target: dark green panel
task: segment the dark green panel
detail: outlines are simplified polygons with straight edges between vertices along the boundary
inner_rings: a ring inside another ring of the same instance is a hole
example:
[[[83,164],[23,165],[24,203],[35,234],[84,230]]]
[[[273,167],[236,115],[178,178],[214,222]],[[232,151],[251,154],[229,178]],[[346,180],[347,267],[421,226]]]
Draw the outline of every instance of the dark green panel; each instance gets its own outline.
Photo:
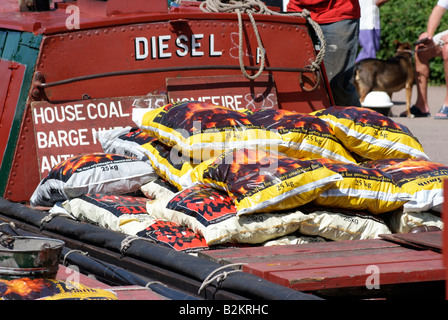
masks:
[[[22,83],[13,121],[10,131],[8,142],[0,169],[0,195],[4,194],[10,171],[20,131],[21,124],[26,106],[27,99],[32,80],[36,62],[38,57],[40,44],[42,40],[42,36],[24,32],[5,30],[0,30],[0,58],[4,60],[14,61],[26,66],[26,69]]]

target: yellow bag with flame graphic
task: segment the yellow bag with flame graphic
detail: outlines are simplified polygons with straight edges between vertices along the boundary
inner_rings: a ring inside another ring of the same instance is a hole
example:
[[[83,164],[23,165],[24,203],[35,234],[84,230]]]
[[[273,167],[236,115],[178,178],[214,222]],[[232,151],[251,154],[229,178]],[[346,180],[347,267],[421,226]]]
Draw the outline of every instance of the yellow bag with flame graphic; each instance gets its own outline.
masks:
[[[404,212],[416,212],[432,210],[438,212],[442,212],[442,205],[444,201],[444,180],[448,179],[448,166],[420,159],[386,159],[366,162],[361,165],[379,169],[391,176],[394,180],[403,190],[411,195],[411,199],[403,205]]]
[[[325,121],[315,116],[302,114],[292,111],[280,109],[258,109],[254,110],[245,110],[241,111],[249,116],[251,120],[255,120],[261,124],[267,129],[277,131],[282,138],[283,143],[278,146],[278,151],[291,157],[302,158],[327,158],[345,162],[356,163],[356,161],[350,153],[336,137]]]
[[[34,279],[26,278],[17,278],[19,279],[3,280],[0,279],[0,300],[118,300],[116,294],[108,290],[92,288],[79,283],[52,279],[38,278]]]
[[[143,149],[156,173],[161,177],[177,188],[179,191],[183,189],[180,183],[180,181],[184,175],[188,175],[196,165],[192,159],[187,156],[185,156],[175,148],[166,145],[157,140],[141,145],[142,150]]]
[[[429,160],[429,158],[425,153],[422,146],[418,140],[410,131],[406,126],[396,123],[391,119],[377,112],[367,108],[333,106],[329,108],[310,113],[325,121],[334,132],[336,136],[344,145],[350,151],[365,159],[372,160],[392,158],[420,158]]]
[[[238,215],[232,198],[225,191],[199,185],[181,191],[174,195],[148,202],[147,212],[155,218],[169,220],[189,228],[203,236],[208,245],[214,245],[228,243],[259,243],[292,233],[298,229],[302,221],[309,217],[297,210],[268,213],[259,213],[255,215]]]
[[[191,182],[203,184],[225,190],[234,200],[238,215],[259,212],[268,212],[292,209],[311,201],[337,181],[341,179],[341,175],[328,169],[314,159],[304,160],[283,156],[277,153],[263,149],[235,149],[226,151],[216,158],[205,161],[196,167],[191,174]]]
[[[240,112],[209,103],[190,101],[192,102],[176,102],[157,109],[133,109],[133,121],[143,130],[163,143],[181,151],[184,156],[194,159],[196,164],[219,155],[223,150],[244,147],[251,148],[278,144],[282,141],[280,136],[275,132],[266,129],[258,123],[252,120],[246,115]]]
[[[407,193],[397,184],[394,181],[390,175],[378,169],[363,167],[359,165],[340,162],[323,158],[317,160],[331,170],[339,173],[343,177],[327,190],[320,194],[313,203],[323,206],[353,210],[366,210],[374,214],[378,214],[395,210],[403,206],[406,202],[410,200],[411,196]]]

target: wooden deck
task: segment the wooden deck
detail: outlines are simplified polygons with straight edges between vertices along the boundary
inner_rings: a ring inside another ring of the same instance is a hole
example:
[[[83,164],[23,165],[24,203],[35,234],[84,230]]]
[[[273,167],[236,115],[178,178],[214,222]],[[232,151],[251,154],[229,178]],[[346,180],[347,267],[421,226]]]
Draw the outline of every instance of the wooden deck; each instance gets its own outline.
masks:
[[[442,240],[442,232],[427,232],[412,234],[389,235],[382,239],[347,241],[264,247],[254,247],[200,252],[200,256],[223,264],[236,263],[243,263],[243,271],[256,275],[276,283],[305,292],[340,291],[357,288],[371,294],[378,293],[380,288],[389,288],[393,285],[421,285],[436,284],[443,298],[445,289],[444,284],[446,275],[441,252]]]

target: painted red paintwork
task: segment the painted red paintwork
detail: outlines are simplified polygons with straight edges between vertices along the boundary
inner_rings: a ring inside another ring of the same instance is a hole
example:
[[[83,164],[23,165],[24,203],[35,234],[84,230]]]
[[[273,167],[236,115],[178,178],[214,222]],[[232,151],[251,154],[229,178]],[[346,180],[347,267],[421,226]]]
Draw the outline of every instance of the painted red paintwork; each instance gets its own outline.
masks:
[[[445,269],[442,262],[442,253],[429,250],[421,250],[380,239],[366,239],[305,244],[250,248],[240,248],[202,252],[198,255],[205,258],[225,264],[230,263],[243,263],[243,271],[259,276],[276,283],[302,291],[316,291],[326,289],[361,288],[366,286],[372,273],[370,267],[378,267],[381,285],[425,282],[426,281],[443,281],[445,277]],[[424,234],[413,234],[415,239]]]

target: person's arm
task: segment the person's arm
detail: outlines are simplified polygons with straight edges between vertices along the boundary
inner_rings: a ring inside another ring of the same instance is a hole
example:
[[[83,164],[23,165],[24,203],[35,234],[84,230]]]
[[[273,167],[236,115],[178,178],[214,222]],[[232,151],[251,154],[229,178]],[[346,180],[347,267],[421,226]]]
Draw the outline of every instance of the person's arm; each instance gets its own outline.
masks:
[[[419,39],[429,38],[427,40],[431,40],[440,23],[441,20],[446,10],[446,9],[438,5],[436,5],[433,9],[429,17],[426,32],[422,33],[419,37]]]

